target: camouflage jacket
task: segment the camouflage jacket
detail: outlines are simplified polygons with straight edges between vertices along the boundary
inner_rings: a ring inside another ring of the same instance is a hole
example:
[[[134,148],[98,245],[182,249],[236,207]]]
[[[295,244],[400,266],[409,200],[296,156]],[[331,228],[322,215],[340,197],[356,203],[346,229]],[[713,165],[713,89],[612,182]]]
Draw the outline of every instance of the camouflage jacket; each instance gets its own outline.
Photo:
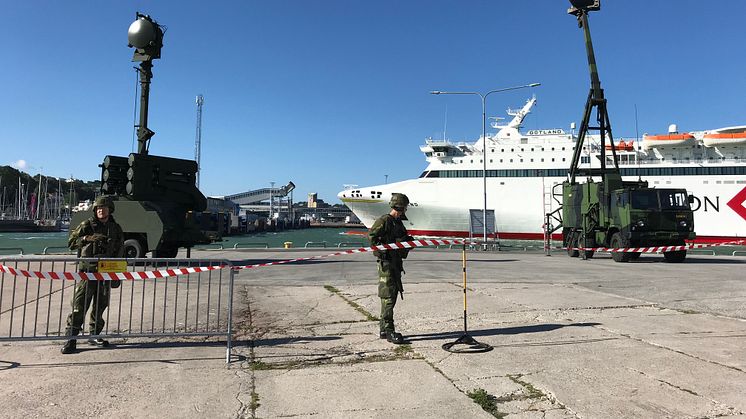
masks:
[[[401,220],[395,218],[388,213],[378,218],[370,229],[368,233],[371,245],[377,245],[410,240],[411,238],[408,233]],[[375,256],[381,259],[402,258],[406,258],[409,249],[400,249],[393,251],[374,251]]]
[[[68,246],[71,250],[80,249],[80,257],[111,257],[118,258],[124,256],[124,235],[122,230],[111,215],[109,219],[106,223],[103,223],[96,218],[92,217],[82,222],[70,233],[68,241]],[[106,239],[90,242],[84,242],[84,237],[93,235],[94,234],[100,234],[106,237]]]

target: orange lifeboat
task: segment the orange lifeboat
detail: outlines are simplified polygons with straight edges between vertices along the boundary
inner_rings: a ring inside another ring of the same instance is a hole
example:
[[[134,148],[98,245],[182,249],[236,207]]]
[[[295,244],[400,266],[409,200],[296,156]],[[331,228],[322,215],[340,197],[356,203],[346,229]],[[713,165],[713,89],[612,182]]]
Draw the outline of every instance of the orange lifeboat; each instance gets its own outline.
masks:
[[[656,148],[681,147],[694,145],[695,141],[694,135],[687,133],[670,133],[672,134],[658,135],[643,135],[643,149]]]
[[[746,145],[746,127],[741,127],[740,131],[724,132],[723,131],[704,134],[703,139],[704,146],[711,147],[734,146],[741,146]]]
[[[616,151],[622,151],[629,150],[629,145],[632,142],[626,143],[622,140],[623,141],[620,141],[616,144],[613,147]],[[612,144],[608,144],[604,145],[607,150],[611,150],[612,148]]]

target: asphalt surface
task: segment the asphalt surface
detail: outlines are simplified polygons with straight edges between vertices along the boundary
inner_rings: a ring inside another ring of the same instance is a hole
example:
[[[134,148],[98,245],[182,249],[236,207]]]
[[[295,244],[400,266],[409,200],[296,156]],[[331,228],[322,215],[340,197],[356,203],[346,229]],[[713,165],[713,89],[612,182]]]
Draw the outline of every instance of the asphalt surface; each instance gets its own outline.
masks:
[[[113,341],[110,348],[93,348],[81,342],[78,354],[61,355],[61,341],[0,342],[0,417],[329,417],[333,418],[410,417],[606,418],[611,417],[746,417],[746,261],[745,257],[690,255],[684,264],[666,264],[661,256],[644,255],[635,263],[615,263],[605,254],[584,262],[559,253],[549,257],[539,253],[474,251],[467,254],[467,334],[493,350],[477,353],[451,353],[441,347],[464,335],[464,304],[462,256],[459,250],[417,249],[405,263],[404,297],[395,308],[397,329],[406,336],[407,345],[393,345],[378,337],[375,263],[371,254],[356,254],[292,264],[242,270],[235,277],[233,363],[225,364],[225,344],[217,339],[133,339]],[[242,265],[334,252],[330,249],[210,251],[193,256],[233,260]],[[483,400],[490,414],[472,399]],[[455,349],[470,350],[468,345],[456,345]]]

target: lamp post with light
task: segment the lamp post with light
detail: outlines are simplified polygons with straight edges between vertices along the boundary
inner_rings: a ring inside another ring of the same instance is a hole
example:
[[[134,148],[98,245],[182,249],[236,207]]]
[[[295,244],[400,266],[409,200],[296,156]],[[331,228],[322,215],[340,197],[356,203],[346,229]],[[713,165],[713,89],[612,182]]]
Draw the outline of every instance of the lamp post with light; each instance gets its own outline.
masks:
[[[445,94],[454,95],[476,95],[480,97],[482,105],[482,130],[483,152],[483,172],[482,174],[483,182],[483,248],[486,249],[487,243],[487,183],[487,178],[486,174],[487,166],[486,118],[486,100],[489,95],[495,93],[520,89],[540,86],[540,83],[532,83],[528,84],[492,90],[485,93],[476,92],[444,91],[431,91],[430,94],[437,95]],[[497,229],[495,225],[497,243],[499,248],[499,239],[497,235]]]

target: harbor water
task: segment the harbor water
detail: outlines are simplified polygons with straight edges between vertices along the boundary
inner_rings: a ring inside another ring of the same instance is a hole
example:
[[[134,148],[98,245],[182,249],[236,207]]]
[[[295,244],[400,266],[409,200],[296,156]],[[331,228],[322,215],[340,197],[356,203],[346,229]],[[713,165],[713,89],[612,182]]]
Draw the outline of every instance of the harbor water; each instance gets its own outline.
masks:
[[[289,230],[274,232],[265,232],[225,237],[222,242],[217,242],[212,245],[199,246],[197,247],[212,248],[221,245],[225,248],[231,248],[238,243],[240,248],[257,247],[282,248],[286,242],[292,242],[292,247],[303,247],[310,242],[309,247],[322,247],[325,242],[327,247],[337,247],[340,243],[347,247],[358,247],[367,246],[368,242],[365,229],[354,228],[310,228],[306,229]],[[42,254],[46,247],[49,253],[64,252],[67,247],[68,231],[51,233],[0,233],[0,255],[18,255],[22,249],[23,254]]]

